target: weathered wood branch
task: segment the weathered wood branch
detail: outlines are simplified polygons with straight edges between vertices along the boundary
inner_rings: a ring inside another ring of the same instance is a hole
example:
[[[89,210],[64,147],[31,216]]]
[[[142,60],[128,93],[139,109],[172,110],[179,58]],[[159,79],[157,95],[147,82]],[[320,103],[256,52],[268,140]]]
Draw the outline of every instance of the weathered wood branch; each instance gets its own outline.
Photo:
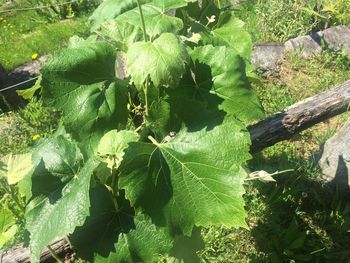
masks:
[[[350,104],[350,79],[332,89],[302,101],[291,106],[285,110],[272,116],[249,127],[248,127],[252,140],[251,152],[256,153],[281,141],[290,139],[295,135],[311,127],[312,126],[344,112],[348,111]]]
[[[256,153],[281,141],[289,139],[298,133],[316,124],[324,121],[329,118],[345,112],[350,108],[350,80],[332,89],[293,105],[282,112],[276,114],[252,126],[248,127],[252,140],[251,152]],[[2,255],[2,263],[29,263],[29,250],[22,247],[18,247],[9,250]],[[74,253],[66,239],[62,239],[54,242],[51,246],[58,255],[67,262],[73,262],[68,258]],[[45,250],[41,257],[41,262],[50,263],[55,261],[48,250]]]
[[[30,263],[30,254],[29,249],[22,246],[18,246],[5,251],[0,251],[0,263]],[[55,253],[61,258],[63,262],[67,263],[69,262],[73,262],[73,251],[70,246],[66,239],[60,239],[53,242],[50,246]],[[41,255],[40,262],[43,263],[57,263],[48,249],[45,249]]]

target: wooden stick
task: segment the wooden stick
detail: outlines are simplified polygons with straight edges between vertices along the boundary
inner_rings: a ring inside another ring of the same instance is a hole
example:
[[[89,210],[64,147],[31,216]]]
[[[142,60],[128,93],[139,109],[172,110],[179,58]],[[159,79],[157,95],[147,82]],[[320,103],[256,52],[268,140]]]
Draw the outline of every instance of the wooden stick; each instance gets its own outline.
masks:
[[[295,135],[311,127],[312,126],[344,112],[348,111],[350,103],[350,79],[332,89],[302,101],[291,106],[285,110],[272,116],[249,127],[248,128],[252,140],[251,153],[256,153],[281,141],[289,139]]]

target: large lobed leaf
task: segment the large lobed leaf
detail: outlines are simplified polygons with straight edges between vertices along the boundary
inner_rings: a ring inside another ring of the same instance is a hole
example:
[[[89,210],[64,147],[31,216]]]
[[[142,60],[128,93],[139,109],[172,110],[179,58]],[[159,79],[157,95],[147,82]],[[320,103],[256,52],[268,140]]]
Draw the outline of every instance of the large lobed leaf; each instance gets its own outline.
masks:
[[[137,5],[137,0],[106,0],[96,9],[89,19],[91,21],[92,27],[96,27],[98,26],[105,21],[115,18],[123,13],[128,11],[136,7]],[[144,0],[140,0],[141,3],[145,3],[151,1]]]
[[[233,49],[222,46],[215,47],[211,45],[199,47],[190,52],[191,57],[195,64],[196,81],[199,89],[203,89],[204,94],[209,89],[211,93],[215,94],[223,100],[220,106],[220,108],[229,114],[234,116],[246,122],[260,118],[263,113],[258,97],[252,88],[245,74],[245,64],[242,58]],[[208,72],[207,67],[209,67],[210,72]]]
[[[75,139],[79,141],[85,155],[90,156],[96,153],[98,143],[102,136],[109,130],[123,128],[127,121],[128,116],[127,107],[127,90],[126,83],[115,78],[115,60],[116,56],[114,48],[109,44],[101,42],[89,43],[79,45],[75,48],[68,48],[59,54],[42,69],[42,83],[43,90],[42,94],[44,102],[62,111],[64,123],[68,131],[72,133]]]
[[[244,202],[242,196],[244,192],[243,181],[246,174],[241,165],[250,158],[249,152],[249,134],[243,130],[241,123],[236,121],[228,121],[210,131],[203,130],[191,133],[182,130],[171,142],[150,144],[142,143],[131,143],[129,148],[126,152],[122,168],[120,186],[125,189],[127,198],[137,207],[141,207],[149,214],[155,222],[168,225],[172,231],[180,230],[187,235],[190,235],[194,226],[222,225],[246,227],[245,218]]]
[[[161,228],[159,228],[152,224],[151,220],[144,215],[139,214],[135,216],[133,210],[125,199],[122,192],[114,202],[112,195],[104,185],[98,185],[92,189],[90,194],[91,202],[90,215],[83,226],[78,228],[69,238],[74,248],[78,250],[78,255],[89,262],[109,263],[140,262],[154,262],[158,255],[167,253],[171,249],[172,245],[170,236]]]
[[[91,159],[84,166],[71,180],[62,190],[58,189],[48,194],[48,196],[39,196],[33,199],[28,205],[26,209],[26,228],[30,233],[30,244],[31,258],[32,262],[36,262],[39,260],[41,251],[55,239],[58,238],[62,238],[73,232],[76,227],[84,224],[86,218],[89,214],[90,201],[89,196],[90,183],[91,177],[99,162],[95,160]]]
[[[26,153],[28,154],[22,154],[14,155],[10,154],[0,158],[0,164],[2,163],[3,164],[1,168],[0,169],[0,177],[2,177],[6,178],[9,185],[13,185],[19,182],[29,173],[32,168],[31,153]]]
[[[14,216],[8,208],[4,207],[0,207],[0,250],[2,249],[5,244],[13,239],[17,233],[18,227],[16,224],[16,220]]]
[[[185,6],[190,2],[194,2],[197,0],[186,0],[176,1],[155,0],[153,1],[144,1],[149,3],[142,4],[142,8],[146,31],[147,34],[152,40],[163,33],[177,33],[183,29],[183,23],[180,18],[170,15],[169,12],[173,12],[176,8],[180,8]],[[109,19],[93,29],[97,34],[114,41],[119,49],[126,52],[128,48],[132,43],[143,40],[142,26],[139,9],[136,7],[128,11],[118,15],[115,19]]]
[[[186,48],[179,38],[173,34],[169,33],[164,33],[153,42],[137,42],[131,45],[127,53],[127,64],[128,70],[136,87],[142,88],[148,76],[156,87],[162,86],[171,87],[176,87],[181,77],[185,71],[185,63],[187,63],[189,58]]]

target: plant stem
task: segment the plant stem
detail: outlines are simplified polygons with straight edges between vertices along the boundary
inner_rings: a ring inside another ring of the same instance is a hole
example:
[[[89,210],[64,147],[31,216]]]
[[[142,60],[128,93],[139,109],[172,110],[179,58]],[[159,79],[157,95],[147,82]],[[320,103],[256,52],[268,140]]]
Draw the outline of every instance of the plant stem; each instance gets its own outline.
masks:
[[[145,101],[145,114],[147,118],[148,115],[148,105],[149,107],[148,102],[148,81],[147,81],[144,87]]]
[[[50,245],[47,246],[47,247],[50,252],[52,256],[57,262],[58,263],[63,263],[62,261],[58,256],[56,252],[52,249]]]
[[[146,29],[144,18],[142,9],[140,0],[137,0],[137,2],[140,14],[141,21],[143,29],[144,40],[147,42],[148,41]]]

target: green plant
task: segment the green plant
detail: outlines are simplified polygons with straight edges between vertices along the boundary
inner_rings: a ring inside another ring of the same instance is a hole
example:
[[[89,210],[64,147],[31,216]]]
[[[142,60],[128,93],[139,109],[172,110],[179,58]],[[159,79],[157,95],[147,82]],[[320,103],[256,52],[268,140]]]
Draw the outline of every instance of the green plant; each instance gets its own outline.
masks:
[[[250,138],[245,125],[262,116],[262,110],[256,95],[250,87],[246,72],[252,46],[249,34],[243,29],[244,23],[233,16],[227,1],[202,1],[200,5],[194,0],[171,1],[159,0],[149,1],[141,6],[140,1],[126,0],[108,0],[101,5],[91,19],[94,31],[110,41],[102,42],[93,37],[86,40],[74,38],[70,47],[58,54],[42,68],[41,92],[44,103],[62,111],[63,125],[53,136],[44,139],[33,149],[30,170],[21,181],[21,193],[26,199],[26,228],[30,234],[30,247],[33,262],[37,261],[43,248],[56,238],[67,236],[80,257],[95,262],[152,262],[161,253],[185,259],[184,249],[194,254],[197,246],[183,247],[197,238],[198,228],[211,225],[224,225],[228,227],[247,227],[243,196],[246,172],[243,166],[250,157]],[[117,69],[123,69],[124,77],[116,77],[116,56],[118,59]]]
[[[301,1],[300,5],[300,9],[304,11],[308,14],[314,16],[316,20],[320,20],[324,26],[326,28],[333,25],[342,24],[350,24],[350,0],[313,0],[311,1]]]
[[[78,0],[74,1],[52,0],[29,0],[30,5],[32,6],[44,7],[48,8],[38,8],[36,11],[40,16],[45,17],[51,22],[73,17],[79,15],[86,13],[94,9],[98,6],[101,1],[99,0]]]
[[[318,26],[317,22],[312,15],[309,14],[298,8],[299,6],[299,0],[242,0],[235,8],[235,12],[239,18],[247,22],[247,29],[252,33],[254,41],[275,41],[284,42],[291,38],[307,34],[319,27]]]

